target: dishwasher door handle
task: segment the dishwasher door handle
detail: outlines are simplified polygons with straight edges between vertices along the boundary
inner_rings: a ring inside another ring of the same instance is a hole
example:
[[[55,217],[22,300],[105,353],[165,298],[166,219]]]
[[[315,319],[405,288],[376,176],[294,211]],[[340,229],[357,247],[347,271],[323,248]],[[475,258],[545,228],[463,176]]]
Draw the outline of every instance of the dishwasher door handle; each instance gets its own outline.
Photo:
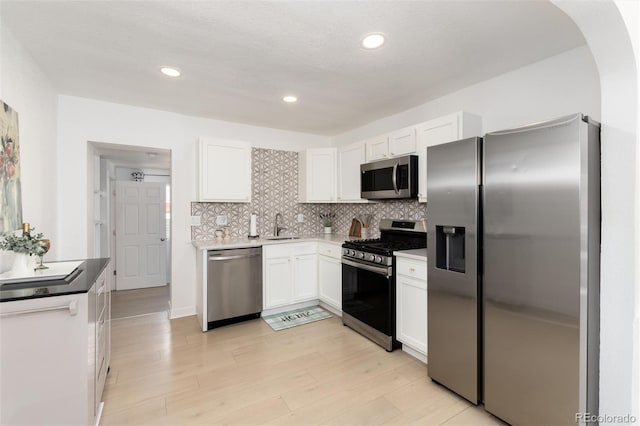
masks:
[[[219,261],[228,260],[243,259],[255,257],[260,256],[260,254],[256,254],[252,255],[242,255],[222,256],[209,256],[208,260],[213,261]]]

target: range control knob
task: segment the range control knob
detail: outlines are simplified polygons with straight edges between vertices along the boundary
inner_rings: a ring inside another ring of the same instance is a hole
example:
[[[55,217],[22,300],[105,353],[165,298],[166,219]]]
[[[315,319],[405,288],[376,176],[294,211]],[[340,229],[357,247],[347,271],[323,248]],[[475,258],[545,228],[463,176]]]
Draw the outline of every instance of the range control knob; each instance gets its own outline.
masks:
[[[367,256],[367,260],[371,261],[375,261],[375,257],[377,257],[373,254],[368,254]]]
[[[375,262],[380,263],[382,263],[382,257],[380,256],[376,256],[375,258]]]
[[[342,252],[344,255],[348,255],[349,253],[349,249],[344,248],[342,251]]]
[[[351,256],[355,256],[356,255],[356,251],[355,250],[351,250],[350,252]]]
[[[358,255],[359,258],[364,259],[365,257],[365,253],[361,252],[359,252]]]

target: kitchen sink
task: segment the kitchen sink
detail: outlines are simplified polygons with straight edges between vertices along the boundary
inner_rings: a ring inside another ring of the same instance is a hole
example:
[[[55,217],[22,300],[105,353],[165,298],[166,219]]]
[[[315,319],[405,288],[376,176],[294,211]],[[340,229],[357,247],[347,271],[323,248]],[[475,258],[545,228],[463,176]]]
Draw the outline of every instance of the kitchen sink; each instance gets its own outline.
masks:
[[[271,237],[266,237],[263,239],[270,240],[284,240],[297,239],[301,238],[298,236],[269,236]]]

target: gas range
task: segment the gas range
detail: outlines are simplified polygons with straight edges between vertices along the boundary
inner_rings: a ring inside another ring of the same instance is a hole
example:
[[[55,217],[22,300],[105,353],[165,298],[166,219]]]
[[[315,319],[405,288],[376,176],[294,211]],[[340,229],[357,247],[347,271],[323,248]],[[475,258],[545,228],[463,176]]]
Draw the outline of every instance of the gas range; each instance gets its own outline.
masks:
[[[346,241],[342,246],[342,296],[343,324],[364,335],[388,351],[392,351],[399,345],[396,339],[395,308],[395,296],[394,251],[422,248],[426,247],[426,221],[383,219],[380,223],[381,236],[377,239]]]
[[[394,251],[417,249],[426,247],[426,222],[419,220],[403,221],[387,219],[383,219],[380,223],[381,238],[358,240],[345,242],[342,246],[342,254],[343,258],[380,265],[388,266],[392,265]]]

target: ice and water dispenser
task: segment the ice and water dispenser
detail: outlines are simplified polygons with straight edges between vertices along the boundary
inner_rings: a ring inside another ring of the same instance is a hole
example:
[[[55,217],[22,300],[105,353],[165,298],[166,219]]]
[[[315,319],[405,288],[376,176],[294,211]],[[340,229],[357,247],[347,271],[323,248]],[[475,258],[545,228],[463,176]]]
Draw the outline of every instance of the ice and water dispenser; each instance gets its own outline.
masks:
[[[455,226],[448,226],[436,225],[436,245],[435,249],[436,255],[436,268],[462,273],[465,273],[465,227]]]

